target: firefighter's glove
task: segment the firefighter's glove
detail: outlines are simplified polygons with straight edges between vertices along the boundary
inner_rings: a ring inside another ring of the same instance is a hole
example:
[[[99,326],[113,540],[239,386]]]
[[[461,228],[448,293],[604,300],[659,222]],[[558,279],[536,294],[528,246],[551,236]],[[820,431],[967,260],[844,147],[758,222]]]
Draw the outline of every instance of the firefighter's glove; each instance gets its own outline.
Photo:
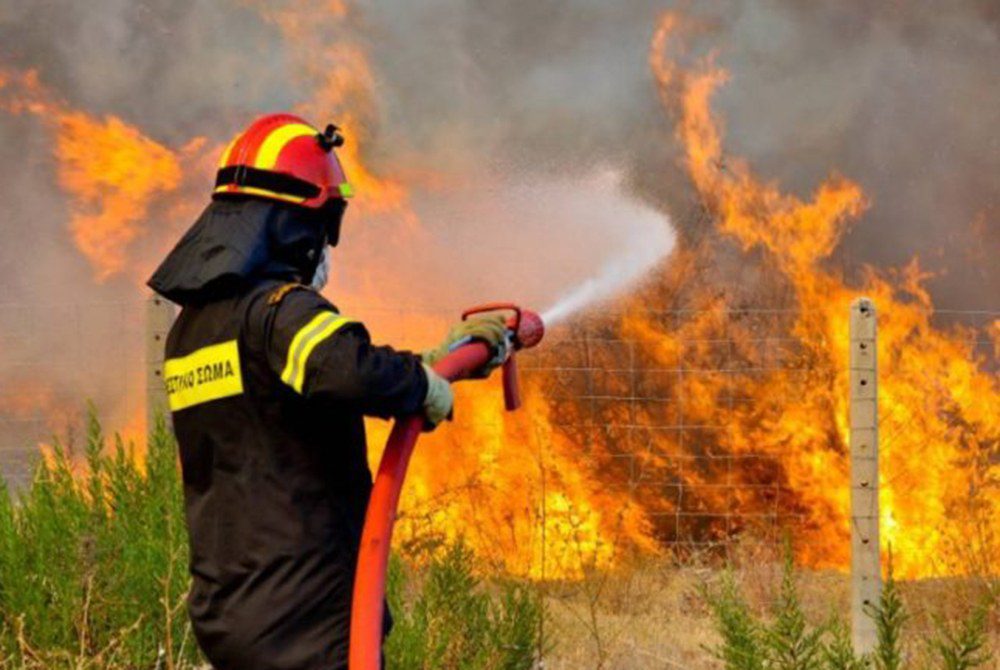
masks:
[[[427,378],[427,392],[423,403],[426,428],[430,431],[441,422],[450,417],[452,413],[454,400],[453,393],[449,382],[437,373],[426,364],[423,365]]]
[[[473,340],[484,341],[494,353],[494,357],[474,377],[485,378],[506,359],[511,344],[505,318],[498,313],[469,318],[453,326],[444,342],[439,347],[422,353],[422,361],[431,367],[455,349]]]

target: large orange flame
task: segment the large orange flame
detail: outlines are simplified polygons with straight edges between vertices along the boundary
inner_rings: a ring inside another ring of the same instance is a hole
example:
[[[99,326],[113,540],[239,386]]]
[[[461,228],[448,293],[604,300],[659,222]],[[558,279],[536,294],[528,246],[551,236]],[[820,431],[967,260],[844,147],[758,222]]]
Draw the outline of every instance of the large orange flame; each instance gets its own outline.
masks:
[[[712,95],[728,76],[709,57],[688,70],[680,68],[682,19],[673,12],[663,17],[652,41],[651,63],[664,102],[674,117],[689,176],[721,232],[737,240],[746,252],[761,250],[794,294],[795,312],[787,328],[795,347],[796,369],[730,376],[741,402],[732,410],[725,401],[735,390],[710,380],[684,388],[686,419],[726,427],[720,437],[723,450],[736,454],[767,454],[781,466],[778,475],[795,496],[792,503],[805,518],[798,528],[802,560],[817,566],[844,566],[848,555],[848,487],[846,452],[848,379],[848,305],[860,293],[873,297],[880,314],[879,352],[882,429],[882,541],[894,548],[900,573],[909,576],[983,568],[975,562],[997,550],[996,522],[1000,515],[997,454],[1000,443],[1000,383],[986,369],[966,330],[941,331],[932,325],[933,306],[916,261],[897,273],[885,274],[870,268],[864,286],[852,287],[822,263],[835,249],[847,225],[865,211],[866,200],[858,184],[835,175],[819,186],[811,201],[803,201],[756,177],[744,160],[725,156],[719,122],[710,105]],[[622,332],[643,342],[662,363],[672,362],[681,342],[702,339],[703,325],[696,320],[681,323],[679,328],[664,329],[637,312],[622,323]],[[731,319],[708,332],[725,332],[735,346],[751,348],[758,333]],[[700,307],[731,307],[714,296],[700,298]],[[693,352],[693,361],[709,362],[703,353]],[[736,503],[753,506],[761,501],[741,500]]]
[[[103,281],[125,269],[131,243],[139,236],[153,199],[176,190],[181,180],[181,167],[178,154],[145,136],[141,131],[114,116],[98,118],[71,108],[42,87],[34,70],[23,73],[0,72],[0,91],[6,90],[10,97],[0,100],[0,107],[14,113],[30,112],[52,127],[56,135],[53,151],[59,184],[70,196],[70,230],[79,249],[91,263],[98,281]]]

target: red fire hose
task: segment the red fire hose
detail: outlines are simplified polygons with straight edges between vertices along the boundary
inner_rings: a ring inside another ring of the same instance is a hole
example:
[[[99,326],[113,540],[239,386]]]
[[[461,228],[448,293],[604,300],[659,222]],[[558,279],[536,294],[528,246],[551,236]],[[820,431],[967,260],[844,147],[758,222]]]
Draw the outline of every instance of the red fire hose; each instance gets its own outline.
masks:
[[[349,670],[380,670],[385,584],[392,531],[401,490],[410,458],[423,426],[423,416],[415,415],[397,420],[388,439],[369,501],[360,547],[352,604]],[[465,311],[463,319],[481,312],[509,311],[513,314],[508,320],[508,330],[512,346],[503,366],[503,384],[506,410],[511,411],[520,406],[517,369],[513,351],[536,346],[544,336],[544,325],[537,314],[508,303],[493,303]],[[469,378],[491,361],[496,353],[482,341],[471,341],[456,348],[434,366],[435,371],[451,382]]]

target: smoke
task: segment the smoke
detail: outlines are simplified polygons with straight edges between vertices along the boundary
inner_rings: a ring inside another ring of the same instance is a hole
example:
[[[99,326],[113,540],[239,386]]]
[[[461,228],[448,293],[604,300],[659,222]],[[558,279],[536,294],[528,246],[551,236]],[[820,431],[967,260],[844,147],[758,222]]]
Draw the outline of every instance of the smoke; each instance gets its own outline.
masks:
[[[373,172],[395,177],[410,189],[410,204],[421,222],[418,232],[401,230],[397,212],[348,211],[343,246],[335,252],[330,296],[362,318],[372,306],[430,308],[450,312],[479,299],[512,298],[544,307],[614,264],[639,239],[668,239],[674,224],[687,245],[711,233],[678,161],[672,125],[660,110],[646,57],[656,16],[675,3],[647,0],[624,2],[539,0],[499,3],[486,0],[371,0],[337,21],[340,4],[280,2],[8,0],[0,5],[0,67],[37,70],[41,80],[68,103],[97,117],[113,113],[175,151],[199,135],[215,147],[256,114],[318,100],[309,62],[324,63],[311,49],[351,42],[368,54],[372,83],[368,98],[347,97],[341,107],[365,104],[363,127],[353,128]],[[716,1],[690,6],[701,28],[693,43],[729,68],[731,81],[718,95],[718,108],[728,120],[727,147],[750,160],[758,172],[804,194],[832,170],[861,183],[873,204],[830,261],[851,275],[867,264],[901,264],[916,255],[935,277],[930,285],[938,304],[953,308],[992,308],[1000,291],[1000,265],[987,250],[999,248],[1000,153],[995,138],[1000,122],[1000,90],[995,84],[1000,38],[997,6],[987,0],[898,2],[874,8],[868,2]],[[130,270],[100,284],[71,241],[66,197],[56,185],[51,133],[37,117],[0,115],[0,198],[5,223],[0,232],[0,275],[6,303],[45,305],[136,300],[142,293],[140,280],[191,221],[194,211],[167,204],[153,209],[129,250]],[[40,308],[30,316],[40,331],[27,343],[0,336],[3,357],[35,361],[53,357],[61,370],[73,370],[76,358],[59,346],[71,333],[54,310]],[[295,10],[324,28],[312,43],[287,40],[280,23],[261,15],[266,11]],[[115,394],[100,375],[84,384],[70,372],[41,376],[60,387],[110,403]],[[212,164],[192,161],[177,199],[196,204],[207,197]],[[745,258],[720,245],[718,281],[746,278]],[[390,317],[374,313],[381,339],[407,338]],[[608,169],[624,175],[621,185],[597,190],[593,183]],[[331,104],[331,119],[352,113]]]
[[[731,79],[718,96],[718,108],[729,123],[727,139],[731,152],[748,157],[757,171],[804,195],[833,170],[861,183],[872,203],[869,213],[849,234],[834,261],[853,274],[865,264],[900,266],[916,255],[935,278],[929,283],[939,304],[958,309],[993,307],[1000,283],[1000,267],[980,251],[1000,245],[997,206],[1000,195],[1000,153],[994,135],[1000,121],[1000,89],[994,83],[1000,48],[995,3],[913,1],[874,6],[864,2],[803,3],[766,1],[691,3],[702,29],[693,41],[731,71]],[[658,110],[650,89],[645,50],[654,18],[665,2],[575,3],[571,12],[552,2],[510,4],[439,2],[376,6],[389,48],[374,52],[397,101],[391,121],[395,133],[438,162],[477,154],[468,146],[511,163],[560,172],[584,169],[597,157],[627,166],[633,190],[667,212],[694,237],[705,231],[685,178],[677,166],[669,123]],[[452,142],[468,144],[464,151],[452,151]]]
[[[547,327],[553,326],[602,301],[606,301],[623,291],[646,274],[673,249],[675,242],[673,230],[664,226],[662,215],[647,207],[641,207],[620,197],[608,197],[607,193],[616,194],[620,186],[621,174],[610,172],[596,177],[585,191],[599,195],[601,200],[579,197],[579,184],[573,184],[569,195],[580,212],[573,220],[592,225],[597,239],[606,241],[609,237],[605,231],[618,220],[628,220],[635,232],[623,240],[620,248],[606,249],[605,253],[608,257],[593,266],[575,267],[586,276],[580,280],[569,282],[558,282],[557,285],[572,285],[571,289],[563,294],[543,312],[542,318]],[[561,245],[576,262],[580,260],[573,246]],[[553,255],[549,252],[535,262],[549,261]],[[524,274],[531,277],[532,264],[526,266]],[[553,247],[559,249],[558,239]]]

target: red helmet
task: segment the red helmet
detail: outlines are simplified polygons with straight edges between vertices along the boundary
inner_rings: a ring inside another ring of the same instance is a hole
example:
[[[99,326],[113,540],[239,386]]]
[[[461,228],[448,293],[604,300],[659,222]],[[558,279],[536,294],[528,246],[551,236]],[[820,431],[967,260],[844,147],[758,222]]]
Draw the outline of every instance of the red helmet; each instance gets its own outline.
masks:
[[[329,125],[322,133],[296,115],[284,113],[263,116],[254,122],[228,145],[221,157],[213,197],[239,194],[292,203],[313,209],[319,209],[332,199],[345,199],[354,195],[334,150],[344,142],[335,125]]]

